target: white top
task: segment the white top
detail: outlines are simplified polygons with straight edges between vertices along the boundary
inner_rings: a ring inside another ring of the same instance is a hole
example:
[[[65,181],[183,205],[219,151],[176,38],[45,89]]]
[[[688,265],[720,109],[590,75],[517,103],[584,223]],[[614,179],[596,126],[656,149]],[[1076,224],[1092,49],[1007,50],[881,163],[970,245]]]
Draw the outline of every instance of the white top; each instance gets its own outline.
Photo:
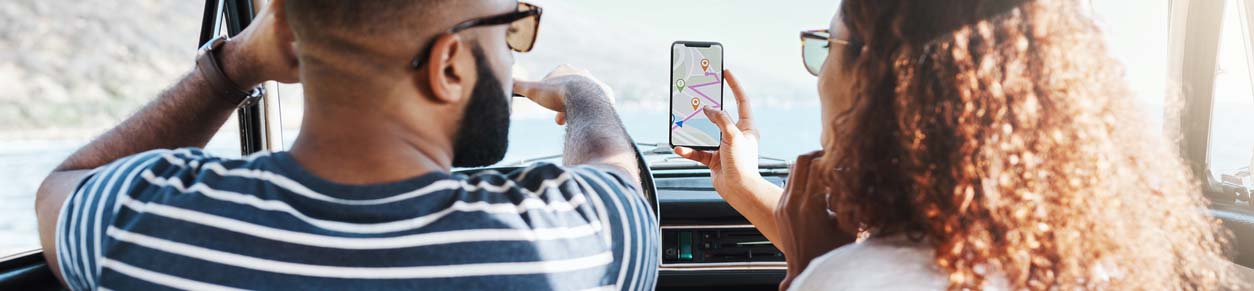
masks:
[[[790,290],[945,290],[948,285],[947,277],[933,264],[934,252],[930,246],[921,242],[913,242],[902,236],[881,238],[872,238],[835,249],[813,260],[809,265],[791,284]],[[1005,290],[1003,281],[992,277],[984,290]]]

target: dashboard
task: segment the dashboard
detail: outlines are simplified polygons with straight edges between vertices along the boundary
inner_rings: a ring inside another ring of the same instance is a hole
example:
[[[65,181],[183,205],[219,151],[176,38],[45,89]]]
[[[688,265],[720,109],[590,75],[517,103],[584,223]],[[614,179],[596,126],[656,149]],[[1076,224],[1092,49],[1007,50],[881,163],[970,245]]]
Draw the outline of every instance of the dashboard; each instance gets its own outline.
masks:
[[[729,290],[776,290],[785,276],[786,268],[783,253],[776,248],[741,215],[734,209],[714,190],[708,170],[677,167],[669,169],[665,163],[653,163],[653,174],[659,207],[663,258],[659,270],[658,290],[683,290],[706,289]],[[764,163],[761,168],[762,175],[769,181],[782,187],[787,177],[787,165],[783,163]]]

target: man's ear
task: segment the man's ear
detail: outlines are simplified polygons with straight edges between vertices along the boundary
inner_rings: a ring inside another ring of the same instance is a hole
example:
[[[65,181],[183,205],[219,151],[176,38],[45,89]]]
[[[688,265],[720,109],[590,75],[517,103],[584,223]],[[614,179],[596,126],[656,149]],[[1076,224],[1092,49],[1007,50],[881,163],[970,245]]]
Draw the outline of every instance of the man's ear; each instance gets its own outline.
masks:
[[[426,71],[428,78],[417,82],[427,82],[432,93],[430,97],[436,102],[443,103],[455,103],[461,100],[471,88],[468,77],[470,73],[469,67],[474,64],[467,63],[474,60],[463,57],[465,43],[457,34],[445,34],[437,36],[434,40],[428,57]],[[421,79],[416,74],[415,79]]]
[[[290,73],[285,75],[276,76],[276,81],[284,83],[295,83],[299,82],[299,59],[296,52],[297,48],[294,32],[289,24],[286,13],[285,4],[286,0],[272,0],[269,4],[273,12],[273,17],[272,32],[277,46],[278,56],[281,60],[284,66],[283,71]]]

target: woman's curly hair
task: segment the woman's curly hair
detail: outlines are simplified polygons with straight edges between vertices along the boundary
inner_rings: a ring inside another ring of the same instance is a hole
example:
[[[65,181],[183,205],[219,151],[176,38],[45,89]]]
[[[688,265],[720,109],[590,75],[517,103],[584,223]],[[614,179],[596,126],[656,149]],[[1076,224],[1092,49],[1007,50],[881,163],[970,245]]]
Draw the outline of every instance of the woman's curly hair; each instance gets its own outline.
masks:
[[[852,105],[828,125],[826,179],[834,194],[830,202],[847,230],[869,230],[876,236],[905,235],[935,247],[935,263],[948,277],[950,290],[979,289],[1003,277],[1010,290],[1207,290],[1234,286],[1224,254],[1225,237],[1217,221],[1208,216],[1200,188],[1177,154],[1160,135],[1149,134],[1125,84],[1121,65],[1108,55],[1101,32],[1084,0],[999,1],[995,0],[845,0],[840,14],[851,35],[865,45],[832,52],[846,56],[840,70],[851,76]]]

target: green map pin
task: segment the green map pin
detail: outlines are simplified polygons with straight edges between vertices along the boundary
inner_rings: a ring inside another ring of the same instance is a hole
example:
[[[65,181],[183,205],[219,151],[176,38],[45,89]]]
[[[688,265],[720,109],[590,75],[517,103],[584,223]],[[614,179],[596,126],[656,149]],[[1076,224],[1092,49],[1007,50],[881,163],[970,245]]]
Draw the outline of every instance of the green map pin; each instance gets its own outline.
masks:
[[[678,91],[682,92],[682,91],[686,85],[684,80],[682,79],[678,79],[676,82],[676,86],[678,89]]]

